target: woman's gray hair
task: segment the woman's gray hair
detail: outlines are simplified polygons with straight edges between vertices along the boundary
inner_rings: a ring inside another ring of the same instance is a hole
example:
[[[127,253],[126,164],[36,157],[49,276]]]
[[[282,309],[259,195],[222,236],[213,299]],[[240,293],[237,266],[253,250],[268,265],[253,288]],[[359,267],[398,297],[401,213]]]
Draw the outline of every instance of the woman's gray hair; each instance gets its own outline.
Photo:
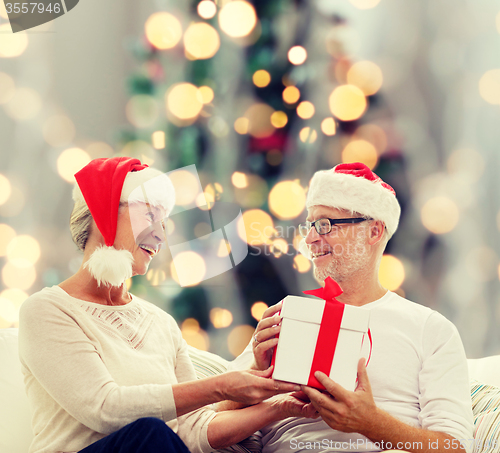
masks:
[[[90,234],[93,220],[91,213],[86,203],[78,202],[74,207],[70,217],[70,229],[73,240],[79,249],[79,250],[84,251],[88,238]]]

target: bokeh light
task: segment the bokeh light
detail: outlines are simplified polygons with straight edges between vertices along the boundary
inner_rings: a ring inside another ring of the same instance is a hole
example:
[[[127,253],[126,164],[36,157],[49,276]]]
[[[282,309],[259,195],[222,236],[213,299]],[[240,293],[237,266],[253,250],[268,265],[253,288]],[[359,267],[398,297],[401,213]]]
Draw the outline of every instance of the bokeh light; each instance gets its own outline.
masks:
[[[317,138],[317,134],[316,130],[313,129],[308,126],[302,128],[299,133],[299,139],[304,143],[313,143],[315,142]]]
[[[232,175],[231,180],[233,185],[237,188],[246,188],[248,185],[248,180],[246,174],[241,172],[234,172]]]
[[[120,153],[120,155],[129,157],[133,157],[138,159],[142,162],[148,165],[153,165],[155,161],[155,153],[154,149],[149,142],[141,140],[133,140],[125,144]]]
[[[424,226],[430,231],[435,234],[444,234],[453,230],[457,225],[459,218],[459,210],[455,202],[447,197],[441,196],[437,196],[427,201],[423,206],[421,210],[421,219]]]
[[[499,12],[496,17],[496,27],[499,34],[500,32],[500,12]]]
[[[166,280],[167,276],[166,272],[162,269],[149,269],[146,275],[146,278],[149,283],[153,286],[157,286],[161,284]]]
[[[69,145],[72,141],[74,139],[76,130],[74,125],[70,118],[65,115],[53,115],[46,120],[42,130],[45,141],[53,147],[57,147]]]
[[[248,2],[240,0],[235,0],[225,4],[225,5],[220,11],[218,16],[220,28],[228,35],[235,38],[239,38],[247,36],[253,31],[257,23],[257,16],[254,7]]]
[[[336,134],[336,125],[335,120],[331,117],[327,118],[325,118],[321,123],[321,129],[324,134],[328,136],[332,136]]]
[[[181,327],[181,331],[183,339],[191,346],[195,348],[200,350],[207,351],[209,346],[209,339],[207,333],[202,329],[201,329],[197,320],[193,318],[188,318],[182,322]]]
[[[8,178],[1,174],[0,175],[0,205],[3,205],[8,200],[11,195],[12,191],[12,188],[10,182]]]
[[[247,325],[241,325],[236,327],[232,330],[228,336],[227,341],[228,347],[231,354],[235,357],[242,353],[248,344],[254,332],[254,327]]]
[[[486,72],[481,78],[479,82],[479,91],[482,98],[488,103],[496,105],[500,104],[500,69],[494,69]]]
[[[300,273],[304,273],[308,272],[311,268],[311,261],[307,259],[307,258],[300,254],[295,256],[293,260],[294,262],[294,268]]]
[[[195,59],[207,59],[213,57],[220,47],[220,40],[218,32],[210,25],[206,23],[194,23],[189,26],[184,35],[184,43],[186,52]]]
[[[342,152],[342,163],[349,163],[360,162],[366,164],[371,170],[375,167],[378,161],[378,155],[376,150],[374,146],[370,143],[364,140],[352,140],[345,146]]]
[[[361,9],[369,9],[374,7],[379,4],[380,0],[349,0],[351,4],[353,4],[356,8]]]
[[[497,275],[498,257],[494,250],[487,246],[479,246],[481,247],[476,247],[469,251],[465,259],[465,263],[468,274],[475,280],[481,282],[487,282],[495,279]]]
[[[34,283],[36,279],[36,271],[33,265],[27,266],[19,267],[13,263],[9,262],[5,264],[2,270],[2,278],[4,283],[6,287],[11,288],[15,288],[23,290],[28,290]]]
[[[93,142],[87,145],[85,149],[91,158],[112,157],[114,150],[108,143],[100,141],[96,141],[98,142]]]
[[[288,52],[288,58],[290,62],[291,63],[295,65],[300,65],[304,63],[306,61],[307,57],[307,52],[304,47],[300,46],[293,46]]]
[[[6,224],[0,224],[0,257],[6,255],[7,253],[7,247],[10,242],[16,237],[16,233],[14,229],[8,225]]]
[[[461,148],[454,151],[448,156],[447,165],[448,172],[452,175],[459,175],[462,180],[466,179],[469,182],[475,182],[479,180],[483,174],[485,169],[485,161],[483,156],[477,151],[473,149]]]
[[[231,251],[231,247],[229,242],[223,239],[220,242],[219,247],[217,252],[217,256],[220,257],[227,257]]]
[[[284,220],[294,219],[301,214],[305,207],[306,196],[304,190],[297,181],[283,181],[276,184],[271,190],[268,198],[270,211],[279,219]]]
[[[356,86],[361,89],[366,96],[372,95],[379,91],[383,82],[383,77],[381,69],[375,63],[368,61],[360,61],[351,66],[347,73],[347,83]]]
[[[268,306],[265,302],[261,301],[256,301],[258,302],[253,303],[251,309],[251,313],[252,317],[258,321],[260,321],[265,311],[267,310]]]
[[[265,203],[268,193],[268,187],[266,181],[260,176],[253,174],[246,174],[247,185],[243,188],[239,188],[235,187],[235,197],[241,206],[248,209],[261,207]]]
[[[159,130],[152,133],[152,144],[155,149],[164,149],[166,145],[166,140],[164,131]]]
[[[215,307],[210,310],[209,316],[212,323],[214,327],[218,329],[227,327],[231,325],[233,321],[232,313],[228,310],[220,307]]]
[[[307,101],[302,101],[297,107],[297,114],[300,118],[305,119],[309,119],[313,117],[315,112],[315,108],[313,104],[311,102]]]
[[[7,20],[9,19],[8,14],[5,7],[4,2],[0,2],[0,17]]]
[[[256,246],[270,243],[270,238],[275,232],[273,220],[270,215],[263,211],[258,209],[252,209],[244,212],[238,222],[237,228],[240,238],[247,242],[249,245]]]
[[[0,205],[0,216],[7,217],[14,217],[18,215],[23,209],[26,203],[25,190],[24,191],[11,184],[11,192],[10,196],[4,204]]]
[[[257,138],[263,138],[272,135],[275,129],[271,122],[271,117],[275,110],[270,106],[264,103],[255,103],[247,109],[244,116],[249,120],[248,129],[249,134]]]
[[[196,176],[191,172],[184,170],[178,170],[169,174],[169,177],[176,190],[176,204],[182,206],[189,205],[194,202],[200,190],[199,186],[199,182]]]
[[[288,118],[285,112],[281,111],[275,111],[271,116],[271,124],[276,128],[283,128],[288,122]]]
[[[159,106],[155,98],[148,95],[140,94],[131,97],[126,105],[126,114],[127,118],[131,124],[138,128],[145,128],[150,127],[157,121],[159,114]]]
[[[11,58],[16,57],[22,54],[26,49],[28,45],[28,37],[26,33],[22,32],[12,33],[12,30],[10,24],[2,24],[0,27],[0,58]]]
[[[249,126],[249,122],[248,118],[242,117],[235,119],[234,128],[235,130],[238,134],[243,135],[248,133]]]
[[[405,271],[403,263],[396,257],[388,254],[384,254],[381,260],[379,271],[379,278],[381,285],[391,291],[394,291],[400,287],[403,282],[405,278]]]
[[[203,279],[206,273],[206,265],[202,256],[195,252],[191,251],[185,251],[176,255],[170,265],[170,269],[172,277],[175,281],[183,286],[193,286],[199,284]]]
[[[288,104],[293,104],[297,102],[300,98],[300,92],[298,88],[294,86],[289,86],[284,89],[282,96],[284,101]]]
[[[197,11],[200,17],[201,17],[205,19],[210,19],[214,17],[217,11],[217,8],[215,2],[211,0],[203,0],[198,4],[197,9]]]
[[[40,257],[41,251],[39,242],[31,236],[27,235],[19,235],[12,239],[7,246],[6,254],[8,261],[19,267],[28,267],[34,265]]]
[[[182,37],[182,28],[178,19],[170,13],[164,12],[158,12],[151,15],[146,22],[145,29],[146,36],[149,42],[158,49],[169,49],[175,47]]]
[[[355,138],[364,140],[371,143],[375,148],[380,156],[386,149],[388,142],[386,133],[380,126],[373,124],[365,124],[358,127],[355,132],[354,135]]]
[[[75,183],[74,174],[77,172],[90,162],[91,159],[87,152],[79,148],[70,148],[63,151],[59,156],[57,160],[57,169],[59,174],[63,179],[69,183]]]
[[[284,254],[288,254],[288,244],[286,240],[282,238],[279,238],[274,240],[270,246],[270,251],[276,259],[280,257]]]
[[[42,100],[39,94],[34,89],[23,87],[17,89],[9,102],[5,104],[5,109],[8,115],[15,120],[22,121],[32,119],[40,112],[42,105]]]
[[[268,86],[271,81],[271,77],[268,71],[264,70],[258,70],[253,74],[252,79],[253,83],[258,87],[264,87]]]
[[[198,88],[192,84],[188,83],[179,83],[174,85],[167,91],[166,96],[167,108],[174,116],[182,120],[187,120],[196,118],[203,108],[203,104],[198,93]]]
[[[6,103],[11,100],[15,93],[15,83],[13,78],[6,73],[0,72],[0,105]]]
[[[352,121],[361,117],[367,108],[367,101],[363,92],[357,87],[353,85],[341,85],[332,92],[329,98],[329,106],[332,114],[341,120],[346,121]]]
[[[198,90],[200,101],[204,104],[209,104],[214,98],[214,93],[213,89],[208,86],[200,86]]]

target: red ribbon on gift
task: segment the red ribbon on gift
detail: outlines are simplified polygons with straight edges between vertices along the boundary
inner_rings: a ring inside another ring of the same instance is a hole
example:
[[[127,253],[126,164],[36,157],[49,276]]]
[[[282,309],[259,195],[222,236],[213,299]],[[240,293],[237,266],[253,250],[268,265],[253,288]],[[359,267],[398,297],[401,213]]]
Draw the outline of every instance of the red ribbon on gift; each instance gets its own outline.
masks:
[[[314,373],[317,371],[322,371],[328,376],[330,372],[337,343],[345,304],[334,299],[343,293],[341,287],[330,277],[325,278],[325,286],[314,290],[304,291],[305,294],[312,295],[325,300],[325,307],[323,313],[309,377],[307,385],[324,390],[326,388],[315,378]]]

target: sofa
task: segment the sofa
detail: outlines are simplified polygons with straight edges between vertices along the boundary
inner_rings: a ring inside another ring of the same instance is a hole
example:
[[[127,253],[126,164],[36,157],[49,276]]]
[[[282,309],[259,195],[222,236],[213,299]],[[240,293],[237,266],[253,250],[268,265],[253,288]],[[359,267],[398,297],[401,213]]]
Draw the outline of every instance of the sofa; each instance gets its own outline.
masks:
[[[31,429],[31,414],[24,387],[20,364],[18,357],[18,330],[14,328],[0,329],[0,453],[27,453],[33,436]],[[474,453],[485,453],[500,452],[500,387],[500,355],[477,359],[468,359],[469,375],[471,382],[471,402],[473,409],[475,426],[474,431]],[[222,373],[227,369],[229,362],[214,354],[198,350],[190,347],[189,353],[198,378],[209,376]],[[237,452],[258,452],[260,447],[259,436],[255,435],[238,445],[226,450]]]

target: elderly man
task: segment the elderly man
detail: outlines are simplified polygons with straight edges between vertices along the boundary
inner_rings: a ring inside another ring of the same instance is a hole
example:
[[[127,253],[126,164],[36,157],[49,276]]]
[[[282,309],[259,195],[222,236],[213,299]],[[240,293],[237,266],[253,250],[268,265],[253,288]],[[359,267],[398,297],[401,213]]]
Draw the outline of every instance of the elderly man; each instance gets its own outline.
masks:
[[[373,342],[373,350],[368,366],[362,358],[358,365],[358,385],[354,392],[347,391],[320,371],[315,376],[327,388],[328,394],[304,385],[303,391],[312,402],[321,416],[318,420],[288,418],[262,429],[263,452],[318,451],[373,451],[397,449],[421,453],[428,452],[472,451],[472,416],[467,365],[462,343],[454,325],[437,312],[407,300],[383,287],[378,278],[380,261],[387,243],[396,230],[399,222],[400,208],[393,189],[362,163],[339,165],[330,170],[317,172],[311,180],[307,198],[308,221],[299,228],[304,237],[300,251],[313,261],[315,277],[321,282],[329,276],[338,282],[344,291],[338,300],[370,310],[370,326]],[[275,336],[280,330],[279,304],[269,308],[257,326],[252,343],[235,362],[236,367],[253,362],[253,368],[264,369],[269,366],[272,351],[277,342]]]

